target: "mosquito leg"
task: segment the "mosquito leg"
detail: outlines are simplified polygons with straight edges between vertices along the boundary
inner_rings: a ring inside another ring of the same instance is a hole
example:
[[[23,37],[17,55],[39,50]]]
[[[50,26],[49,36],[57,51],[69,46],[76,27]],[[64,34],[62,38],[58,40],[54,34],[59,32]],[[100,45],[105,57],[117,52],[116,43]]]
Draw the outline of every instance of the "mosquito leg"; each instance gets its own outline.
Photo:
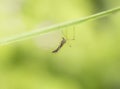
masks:
[[[68,39],[68,34],[67,29],[63,29],[62,32],[63,37],[66,39]]]
[[[76,31],[74,30],[76,30],[74,25],[73,28],[73,39],[71,40],[75,40]]]
[[[69,46],[70,48],[71,46],[71,41],[75,40],[75,34],[76,36],[75,27],[74,25],[72,28],[72,37],[73,38],[69,39],[69,44],[68,42]]]

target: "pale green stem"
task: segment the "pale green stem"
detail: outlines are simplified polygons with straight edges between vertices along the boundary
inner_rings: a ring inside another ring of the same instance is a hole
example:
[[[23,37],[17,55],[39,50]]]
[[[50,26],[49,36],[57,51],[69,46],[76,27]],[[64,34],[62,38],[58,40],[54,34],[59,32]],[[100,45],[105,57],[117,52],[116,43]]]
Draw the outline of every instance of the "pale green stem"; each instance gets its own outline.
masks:
[[[10,43],[18,41],[23,40],[34,37],[40,35],[53,31],[58,30],[60,30],[60,28],[64,28],[64,27],[78,24],[84,22],[91,20],[98,19],[98,18],[106,16],[114,13],[118,11],[120,11],[120,7],[117,7],[119,8],[115,8],[110,10],[105,11],[92,15],[85,17],[81,19],[72,20],[71,22],[71,20],[63,23],[54,25],[47,27],[36,30],[35,30],[28,32],[27,32],[14,36],[2,39],[0,39],[0,45],[4,45]]]

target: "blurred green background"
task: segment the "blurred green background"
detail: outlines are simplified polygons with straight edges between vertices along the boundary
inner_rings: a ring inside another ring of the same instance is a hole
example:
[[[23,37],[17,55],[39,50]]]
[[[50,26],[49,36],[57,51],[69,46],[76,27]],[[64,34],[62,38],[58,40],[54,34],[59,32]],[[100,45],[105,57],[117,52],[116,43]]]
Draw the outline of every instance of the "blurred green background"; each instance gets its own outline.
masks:
[[[0,89],[120,89],[120,24],[119,26],[120,20],[120,14],[117,13],[110,16],[102,18],[101,19],[74,26],[75,28],[75,40],[73,41],[70,40],[74,34],[72,30],[73,26],[67,27],[67,33],[68,37],[67,42],[64,46],[59,52],[54,54],[50,52],[55,49],[59,44],[60,40],[61,42],[62,35],[60,31],[55,32],[46,34],[42,36],[18,42],[3,46],[0,46]],[[119,6],[120,4],[120,0],[0,0],[0,38],[8,37],[14,35],[33,30],[50,25],[74,19],[80,18]]]

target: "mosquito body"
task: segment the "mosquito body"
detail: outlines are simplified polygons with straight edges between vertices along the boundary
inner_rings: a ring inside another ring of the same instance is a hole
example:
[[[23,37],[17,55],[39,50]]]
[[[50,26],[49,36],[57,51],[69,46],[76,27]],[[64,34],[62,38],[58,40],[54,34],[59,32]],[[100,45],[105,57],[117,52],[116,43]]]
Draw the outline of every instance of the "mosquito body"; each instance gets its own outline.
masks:
[[[62,30],[63,36],[62,39],[60,43],[56,49],[52,51],[52,53],[57,53],[64,45],[68,39],[68,35],[67,34],[68,34],[67,30],[65,31],[65,33]],[[73,26],[73,38],[71,40],[75,40],[75,27]],[[70,47],[71,47],[71,44]],[[66,33],[66,34],[65,34]],[[70,39],[69,40],[70,40]],[[68,43],[69,43],[69,42]]]
[[[53,49],[52,53],[57,53],[63,46],[66,42],[66,40],[63,36],[62,38],[62,41],[61,41],[59,46],[54,50]]]

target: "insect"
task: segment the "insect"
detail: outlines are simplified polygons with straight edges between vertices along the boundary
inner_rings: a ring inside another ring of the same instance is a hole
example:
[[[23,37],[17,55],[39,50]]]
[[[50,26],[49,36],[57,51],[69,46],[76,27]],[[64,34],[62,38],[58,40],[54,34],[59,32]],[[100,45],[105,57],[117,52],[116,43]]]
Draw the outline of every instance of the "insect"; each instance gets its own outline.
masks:
[[[65,39],[65,37],[62,37],[62,39],[58,47],[55,50],[52,51],[52,53],[57,53],[64,45],[68,41],[66,40],[69,37],[66,35],[66,39]],[[75,40],[75,27],[73,27],[73,39],[70,40]],[[67,33],[66,33],[67,34]],[[64,35],[64,34],[63,34]],[[70,47],[71,47],[71,46]]]
[[[57,53],[63,46],[66,42],[66,40],[63,36],[59,46],[54,50],[53,49],[52,53]]]

